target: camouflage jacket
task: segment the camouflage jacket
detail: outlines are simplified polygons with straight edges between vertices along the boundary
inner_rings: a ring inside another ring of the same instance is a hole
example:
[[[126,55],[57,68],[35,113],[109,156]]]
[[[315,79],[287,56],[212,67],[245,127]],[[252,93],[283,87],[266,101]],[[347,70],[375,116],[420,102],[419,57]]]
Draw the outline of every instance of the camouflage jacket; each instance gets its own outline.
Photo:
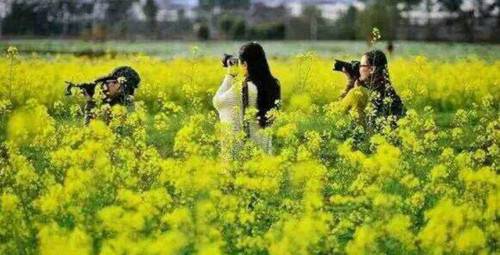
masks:
[[[124,95],[114,98],[110,98],[106,97],[102,99],[102,105],[108,105],[111,107],[118,104],[127,107],[129,112],[134,110],[134,97],[131,95]],[[84,109],[84,121],[87,126],[91,120],[97,117],[96,111],[97,105],[96,101],[92,98],[87,100]],[[108,111],[104,111],[104,119],[107,124],[111,119],[111,113]]]
[[[398,94],[396,92],[392,85],[384,80],[377,82],[372,85],[367,87],[370,91],[370,99],[371,108],[368,115],[368,124],[376,126],[377,119],[389,120],[394,127],[397,120],[405,115],[406,111],[402,101]]]

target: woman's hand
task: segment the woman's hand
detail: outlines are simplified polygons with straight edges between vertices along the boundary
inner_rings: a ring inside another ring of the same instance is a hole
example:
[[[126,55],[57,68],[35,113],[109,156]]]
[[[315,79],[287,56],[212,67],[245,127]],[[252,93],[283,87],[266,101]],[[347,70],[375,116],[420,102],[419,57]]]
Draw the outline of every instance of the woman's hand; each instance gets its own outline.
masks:
[[[363,82],[358,79],[357,78],[354,82],[354,87],[356,87],[363,86]]]
[[[231,77],[236,77],[238,74],[238,66],[234,66],[233,64],[233,66],[229,65],[230,66],[226,67],[227,71],[227,74],[233,76]]]
[[[340,97],[343,98],[344,98],[351,89],[354,88],[355,84],[357,84],[357,80],[354,79],[345,69],[346,68],[342,68],[342,71],[346,76],[348,80],[347,84],[343,92],[342,92]]]
[[[350,73],[343,67],[342,70],[343,74],[344,73],[347,78],[349,82],[354,81],[354,77],[352,77]]]

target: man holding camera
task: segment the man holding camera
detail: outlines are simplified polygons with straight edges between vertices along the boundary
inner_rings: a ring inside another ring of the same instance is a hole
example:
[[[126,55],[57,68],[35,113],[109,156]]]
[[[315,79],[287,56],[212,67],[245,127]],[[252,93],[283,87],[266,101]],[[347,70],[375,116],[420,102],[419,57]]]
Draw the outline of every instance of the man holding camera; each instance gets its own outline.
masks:
[[[119,104],[129,108],[133,108],[133,97],[136,89],[140,82],[140,78],[137,72],[132,68],[128,66],[124,66],[114,69],[109,75],[96,79],[93,83],[75,84],[68,82],[68,86],[66,90],[66,95],[71,95],[71,89],[74,87],[81,89],[87,100],[84,109],[84,118],[86,126],[91,120],[96,118],[95,107],[96,109],[97,104],[94,98],[95,90],[96,85],[100,85],[103,93],[102,104],[112,106]],[[109,121],[109,113],[106,113],[105,121]]]

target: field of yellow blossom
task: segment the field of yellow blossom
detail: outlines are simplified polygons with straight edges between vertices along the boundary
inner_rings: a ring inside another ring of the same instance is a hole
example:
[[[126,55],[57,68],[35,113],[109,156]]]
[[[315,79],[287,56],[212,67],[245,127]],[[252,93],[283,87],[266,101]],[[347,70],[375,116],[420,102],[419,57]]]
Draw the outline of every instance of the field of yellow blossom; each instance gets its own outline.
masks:
[[[500,235],[499,143],[500,61],[473,56],[449,60],[413,56],[395,57],[390,60],[390,73],[393,84],[408,109],[407,116],[399,121],[399,128],[375,134],[357,126],[351,115],[339,112],[336,102],[346,82],[343,74],[331,72],[332,59],[312,53],[270,59],[271,70],[282,84],[282,107],[268,132],[273,135],[274,153],[268,156],[248,143],[232,160],[221,159],[219,141],[223,135],[211,102],[225,72],[216,57],[198,55],[196,47],[184,57],[165,59],[139,54],[91,58],[66,55],[41,56],[17,53],[15,48],[10,48],[0,62],[0,254],[345,254],[492,254],[498,251]],[[132,65],[140,73],[142,81],[135,99],[135,111],[128,114],[120,107],[114,108],[111,122],[94,121],[86,127],[82,119],[83,96],[64,97],[65,81],[84,82],[110,72],[115,66]]]

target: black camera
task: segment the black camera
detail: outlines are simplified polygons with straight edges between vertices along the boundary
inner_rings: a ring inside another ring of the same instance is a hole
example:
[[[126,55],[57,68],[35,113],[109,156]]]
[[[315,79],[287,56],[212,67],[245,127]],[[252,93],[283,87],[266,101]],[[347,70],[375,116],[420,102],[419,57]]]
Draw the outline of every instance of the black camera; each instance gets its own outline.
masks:
[[[233,66],[238,64],[238,58],[237,58],[232,55],[228,54],[224,54],[222,58],[222,61],[223,67]]]
[[[65,90],[65,95],[67,96],[71,96],[72,94],[72,90],[73,88],[77,88],[81,90],[85,95],[92,98],[95,92],[95,87],[98,85],[95,83],[83,83],[77,84],[67,81],[64,82],[68,85],[67,86]]]
[[[360,62],[358,61],[345,62],[340,60],[335,59],[334,68],[333,66],[333,71],[338,71],[342,72],[343,67],[349,75],[355,79],[359,78],[360,76],[359,70],[360,66]]]

